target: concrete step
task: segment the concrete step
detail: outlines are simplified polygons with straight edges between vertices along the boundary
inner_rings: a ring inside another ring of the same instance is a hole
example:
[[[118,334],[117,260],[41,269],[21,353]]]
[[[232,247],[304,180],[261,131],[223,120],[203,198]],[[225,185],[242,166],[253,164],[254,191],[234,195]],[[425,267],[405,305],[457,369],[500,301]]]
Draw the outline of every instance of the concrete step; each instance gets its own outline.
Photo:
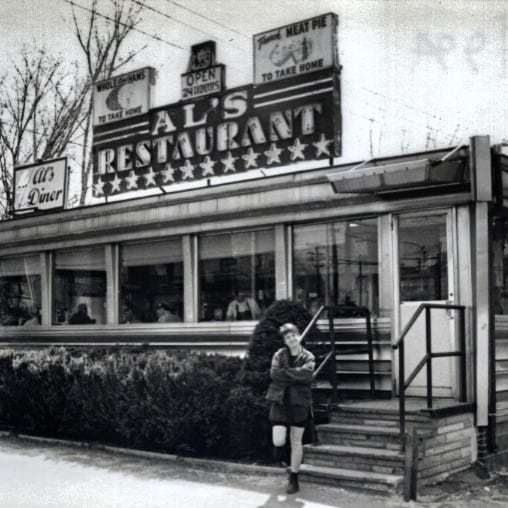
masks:
[[[333,422],[316,426],[320,444],[330,444],[344,446],[353,446],[367,448],[400,450],[401,444],[399,428],[394,426],[354,425]]]
[[[330,411],[330,421],[339,423],[343,423],[353,425],[369,425],[398,426],[400,418],[398,409],[393,409],[373,408],[357,406],[350,406],[343,404],[339,404]],[[432,426],[432,422],[428,415],[415,411],[406,411],[405,421],[409,423],[417,423],[420,428],[426,425]]]
[[[402,489],[403,479],[401,475],[395,475],[380,473],[353,470],[333,467],[319,466],[308,464],[302,464],[300,471],[300,476],[303,481],[307,481],[340,487],[351,488],[358,490],[384,494],[401,493]]]
[[[339,394],[342,394],[344,390],[350,391],[355,389],[360,390],[368,390],[370,385],[369,382],[369,376],[358,376],[353,373],[348,373],[348,374],[340,376]],[[375,385],[376,393],[379,392],[391,394],[392,386],[392,380],[390,375],[384,373],[381,375],[375,375]],[[313,388],[317,390],[326,390],[330,388],[330,384],[328,380],[319,377],[318,380],[313,384]],[[350,397],[354,399],[357,397]]]
[[[400,475],[403,475],[404,460],[404,456],[402,452],[396,450],[338,445],[321,444],[319,445],[306,445],[304,448],[305,463],[310,465],[357,470],[360,471]]]

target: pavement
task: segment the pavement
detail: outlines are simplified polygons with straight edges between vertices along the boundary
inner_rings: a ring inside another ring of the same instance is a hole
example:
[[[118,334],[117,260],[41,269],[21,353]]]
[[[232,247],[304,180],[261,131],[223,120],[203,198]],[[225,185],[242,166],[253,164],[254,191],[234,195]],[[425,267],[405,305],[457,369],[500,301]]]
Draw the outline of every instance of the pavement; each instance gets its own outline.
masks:
[[[481,480],[473,471],[468,471],[437,487],[425,490],[417,503],[405,503],[397,496],[380,496],[302,482],[300,493],[289,497],[285,493],[285,476],[278,472],[272,473],[266,468],[246,467],[244,473],[239,465],[229,467],[223,463],[210,461],[182,461],[174,457],[162,458],[154,454],[148,457],[121,453],[117,450],[81,447],[52,442],[38,441],[0,436],[0,508],[7,508],[121,508],[300,508],[322,508],[331,507],[348,508],[381,507],[396,508],[409,507],[452,508],[467,507],[482,508],[508,506],[508,479],[503,475]]]

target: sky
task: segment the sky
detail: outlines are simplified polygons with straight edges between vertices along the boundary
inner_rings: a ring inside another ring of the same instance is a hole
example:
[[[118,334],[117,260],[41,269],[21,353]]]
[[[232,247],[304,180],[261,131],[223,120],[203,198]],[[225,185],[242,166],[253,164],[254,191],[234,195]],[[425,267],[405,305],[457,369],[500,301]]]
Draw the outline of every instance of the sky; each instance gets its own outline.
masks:
[[[210,39],[217,41],[218,62],[226,65],[226,84],[228,88],[253,82],[252,37],[256,33],[328,12],[334,12],[339,16],[338,49],[341,72],[343,136],[343,155],[337,162],[347,162],[467,143],[470,135],[489,134],[495,144],[508,138],[507,64],[508,1],[452,0],[445,1],[427,0],[142,0],[147,5],[139,31],[131,34],[127,47],[134,49],[147,45],[127,70],[150,65],[157,69],[158,76],[154,94],[154,107],[177,102],[181,97],[180,75],[186,71],[191,45]],[[4,54],[0,66],[5,69],[21,44],[34,42],[70,61],[80,57],[70,21],[70,6],[66,0],[0,0],[0,40]],[[99,11],[107,14],[110,0],[100,0]],[[83,7],[90,6],[90,0],[72,0]],[[86,10],[78,9],[79,15],[86,16]],[[160,42],[140,31],[159,37]]]

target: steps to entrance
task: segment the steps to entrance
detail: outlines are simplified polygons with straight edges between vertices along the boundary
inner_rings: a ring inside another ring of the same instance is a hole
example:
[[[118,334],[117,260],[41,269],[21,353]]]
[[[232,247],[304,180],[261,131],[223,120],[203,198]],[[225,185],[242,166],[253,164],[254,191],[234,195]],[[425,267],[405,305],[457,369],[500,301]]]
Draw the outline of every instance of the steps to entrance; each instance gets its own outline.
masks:
[[[391,426],[356,425],[337,423],[331,423],[318,426],[320,442],[329,444],[342,446],[365,447],[373,449],[381,449],[400,450],[400,434],[398,428]]]
[[[330,467],[343,468],[380,473],[399,475],[403,475],[404,456],[399,450],[381,449],[377,448],[373,449],[369,447],[337,445],[325,444],[327,445],[312,445],[306,446],[305,451],[306,463],[312,465]]]
[[[403,482],[405,455],[402,450],[399,423],[398,401],[393,399],[349,402],[335,405],[329,415],[329,423],[317,425],[318,443],[304,446],[304,466],[301,471],[303,480],[379,493],[401,493]],[[473,439],[474,433],[473,416],[471,404],[462,404],[452,400],[440,400],[433,411],[425,409],[425,399],[407,399],[406,428],[416,427],[420,449],[417,465],[418,482],[422,485],[441,481],[452,473],[465,468],[474,461]]]
[[[353,488],[380,493],[390,493],[399,492],[402,487],[404,462],[404,455],[401,450],[400,436],[397,421],[388,419],[378,420],[372,414],[344,409],[339,405],[330,414],[330,423],[317,426],[319,444],[305,445],[304,450],[305,466],[302,470],[302,477],[310,481],[343,487]]]
[[[402,490],[402,476],[345,469],[302,464],[300,471],[301,476],[309,481],[322,484],[357,489],[383,494],[398,493],[400,494]]]

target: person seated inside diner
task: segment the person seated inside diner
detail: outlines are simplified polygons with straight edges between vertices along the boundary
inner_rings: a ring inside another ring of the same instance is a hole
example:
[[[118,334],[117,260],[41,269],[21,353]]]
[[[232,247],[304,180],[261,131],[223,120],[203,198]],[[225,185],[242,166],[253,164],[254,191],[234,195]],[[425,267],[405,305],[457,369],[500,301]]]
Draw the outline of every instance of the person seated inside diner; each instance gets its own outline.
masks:
[[[133,307],[128,304],[124,304],[122,307],[121,312],[121,316],[120,321],[122,324],[139,323],[140,321],[135,312],[133,308]]]
[[[223,321],[224,319],[224,312],[222,307],[217,307],[213,309],[213,320],[218,321]]]
[[[226,316],[226,320],[257,320],[261,315],[261,310],[255,299],[249,296],[247,292],[243,290],[237,290],[233,299],[229,304],[227,309]]]
[[[173,312],[168,304],[163,302],[158,304],[156,309],[157,319],[158,323],[163,323],[180,322],[181,320],[179,316]]]
[[[96,320],[91,318],[88,313],[88,309],[86,303],[80,303],[77,308],[77,311],[71,316],[69,320],[69,324],[73,325],[74,324],[95,324]]]
[[[23,326],[37,326],[41,324],[41,317],[39,308],[36,304],[32,304],[29,309],[29,317],[24,321]]]

